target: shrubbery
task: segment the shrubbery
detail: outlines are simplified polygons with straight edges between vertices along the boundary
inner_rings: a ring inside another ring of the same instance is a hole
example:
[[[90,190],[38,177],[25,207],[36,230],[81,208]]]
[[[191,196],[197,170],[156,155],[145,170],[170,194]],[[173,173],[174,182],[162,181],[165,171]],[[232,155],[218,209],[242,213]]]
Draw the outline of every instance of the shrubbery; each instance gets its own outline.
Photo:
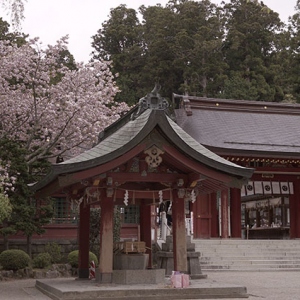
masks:
[[[13,249],[9,250],[7,250],[3,251],[0,255],[0,263],[5,270],[17,270],[22,269],[28,266],[31,261],[29,255],[25,252],[21,250]]]
[[[79,254],[79,250],[75,250],[71,252],[70,252],[68,256],[68,261],[72,267],[77,268],[78,268],[78,262]],[[94,253],[90,252],[89,253],[89,265],[93,260],[96,266],[98,265],[98,261],[97,257]]]
[[[45,252],[46,252],[50,255],[52,264],[53,263],[58,263],[62,260],[61,247],[61,246],[56,243],[52,242],[53,243],[48,243],[45,247]]]
[[[51,255],[48,253],[40,253],[34,258],[32,262],[33,262],[33,267],[36,268],[45,268],[50,265],[52,260],[51,259]]]

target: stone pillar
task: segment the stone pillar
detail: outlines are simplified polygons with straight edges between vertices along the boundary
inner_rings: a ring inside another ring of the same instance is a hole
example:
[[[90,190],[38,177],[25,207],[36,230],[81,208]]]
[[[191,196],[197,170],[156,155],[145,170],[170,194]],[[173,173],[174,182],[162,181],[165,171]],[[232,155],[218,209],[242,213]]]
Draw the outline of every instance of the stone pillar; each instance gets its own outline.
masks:
[[[147,248],[146,253],[149,254],[149,259],[148,268],[152,268],[152,251],[150,250],[152,246],[151,229],[151,205],[147,205],[143,203],[142,203],[140,207],[140,229],[141,241],[145,242]]]
[[[79,219],[78,236],[79,250],[78,273],[78,277],[82,279],[88,279],[89,277],[89,233],[90,227],[89,229],[90,219],[90,205],[85,205],[83,201],[80,205],[80,215]]]
[[[101,204],[100,239],[100,250],[99,265],[98,269],[96,273],[96,281],[103,283],[112,283],[113,263],[113,236],[114,214],[114,202],[112,197],[108,197],[104,196],[101,200]]]
[[[222,230],[221,234],[221,238],[228,238],[229,236],[228,217],[228,190],[222,190],[221,193],[221,221],[222,227],[221,225]]]
[[[231,221],[230,219],[231,225],[231,237],[236,238],[241,238],[241,190],[236,188],[231,188],[230,191],[230,211]]]
[[[177,195],[180,194],[180,190],[178,191],[173,191],[172,215],[172,219],[173,241],[174,263],[174,271],[186,272],[188,271],[187,260],[187,248],[186,241],[185,218],[185,201],[182,195]]]

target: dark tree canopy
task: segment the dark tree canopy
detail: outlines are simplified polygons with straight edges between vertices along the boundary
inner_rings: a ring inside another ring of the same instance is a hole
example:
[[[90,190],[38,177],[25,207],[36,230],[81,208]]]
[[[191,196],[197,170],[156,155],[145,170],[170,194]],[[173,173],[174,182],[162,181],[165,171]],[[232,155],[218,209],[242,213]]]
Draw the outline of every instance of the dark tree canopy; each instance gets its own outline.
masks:
[[[299,5],[298,0],[295,15],[290,18],[289,27],[281,21],[277,12],[273,11],[261,1],[235,0],[217,5],[208,0],[197,1],[183,0],[170,0],[167,5],[141,6],[138,12],[123,5],[112,9],[109,18],[93,37],[93,58],[98,59],[102,58],[113,61],[114,71],[119,74],[117,83],[122,91],[118,96],[120,100],[133,104],[152,88],[155,82],[159,82],[162,87],[161,94],[170,99],[172,92],[179,93],[187,93],[200,96],[258,100],[263,101],[282,101],[288,99],[294,99],[300,102],[300,91],[298,75]]]

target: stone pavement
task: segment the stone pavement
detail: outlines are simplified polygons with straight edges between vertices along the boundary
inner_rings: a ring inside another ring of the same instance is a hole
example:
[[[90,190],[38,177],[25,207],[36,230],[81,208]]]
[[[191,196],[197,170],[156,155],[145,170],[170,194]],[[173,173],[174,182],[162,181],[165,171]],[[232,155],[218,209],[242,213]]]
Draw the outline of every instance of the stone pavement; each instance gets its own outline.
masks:
[[[232,284],[246,287],[249,295],[249,300],[257,300],[261,299],[272,300],[296,300],[300,299],[300,272],[295,271],[257,272],[207,272],[208,280],[218,283],[225,284]],[[0,281],[0,300],[30,300],[34,299],[39,300],[49,300],[51,299],[38,291],[35,287],[36,279],[25,279],[21,280]]]

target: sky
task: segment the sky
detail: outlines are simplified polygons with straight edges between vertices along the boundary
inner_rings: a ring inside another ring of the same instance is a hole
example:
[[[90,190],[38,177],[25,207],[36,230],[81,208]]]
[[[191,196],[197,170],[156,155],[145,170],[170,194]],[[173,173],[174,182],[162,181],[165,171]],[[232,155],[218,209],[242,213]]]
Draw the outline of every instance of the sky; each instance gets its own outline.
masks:
[[[152,6],[159,3],[164,7],[168,0],[80,0],[28,0],[25,4],[25,19],[22,23],[21,31],[27,34],[32,38],[39,37],[43,45],[52,45],[63,36],[69,35],[69,50],[74,56],[76,61],[88,63],[93,48],[91,47],[92,37],[100,29],[103,22],[109,19],[110,9],[118,6],[121,4],[126,4],[128,8],[134,8],[136,11],[141,5]],[[287,21],[288,17],[294,14],[294,8],[296,4],[296,0],[263,0],[264,4],[279,14],[282,21]],[[2,9],[0,16],[10,23],[9,17]],[[212,3],[220,4],[222,0],[211,0]],[[224,1],[229,3],[229,0]]]

